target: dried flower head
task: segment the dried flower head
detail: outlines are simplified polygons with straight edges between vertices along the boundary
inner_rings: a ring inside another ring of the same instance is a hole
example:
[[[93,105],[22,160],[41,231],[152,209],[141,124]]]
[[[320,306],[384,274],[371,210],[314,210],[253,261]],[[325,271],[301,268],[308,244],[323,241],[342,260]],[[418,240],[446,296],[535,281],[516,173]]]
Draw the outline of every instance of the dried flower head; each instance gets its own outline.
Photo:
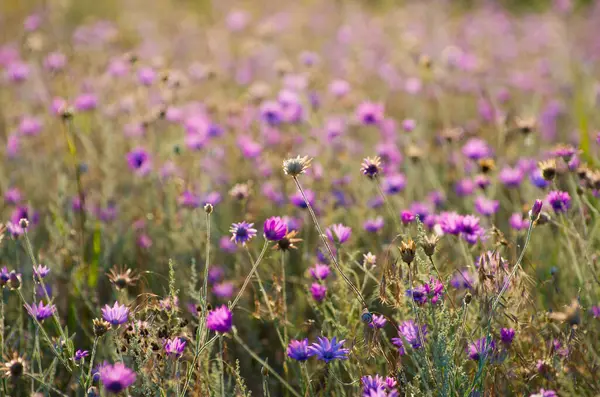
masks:
[[[107,274],[110,281],[115,287],[117,290],[121,290],[131,286],[134,286],[137,280],[139,280],[140,276],[134,273],[132,269],[114,266]]]
[[[481,172],[485,174],[489,173],[489,172],[494,170],[496,168],[496,164],[494,159],[492,158],[483,158],[478,161],[478,164]]]
[[[247,199],[250,195],[250,184],[248,183],[241,183],[234,185],[229,192],[229,195],[234,198],[240,201]]]
[[[306,172],[306,171],[310,166],[312,159],[307,156],[302,157],[298,156],[296,158],[292,158],[286,159],[283,163],[283,170],[285,174],[290,176],[295,177]]]
[[[549,160],[538,162],[538,166],[541,172],[543,178],[547,181],[551,181],[555,178],[557,169],[556,168],[556,160],[554,159],[549,159]]]
[[[299,243],[303,240],[299,238],[295,238],[298,232],[296,230],[292,230],[286,234],[283,238],[276,243],[272,248],[276,250],[287,251],[290,249],[297,249],[295,243]]]
[[[434,255],[435,250],[436,246],[439,241],[439,236],[434,234],[433,234],[429,236],[426,236],[421,244],[421,246],[427,256],[430,257]]]
[[[525,135],[526,135],[534,131],[536,127],[537,122],[535,118],[533,117],[516,117],[515,122],[516,125],[518,130]]]
[[[27,367],[25,362],[23,358],[21,358],[16,352],[12,354],[12,359],[4,363],[2,367],[4,377],[15,379],[21,377],[25,371]]]
[[[361,172],[366,176],[370,178],[374,178],[379,175],[382,171],[381,164],[381,158],[377,156],[372,158],[368,157],[364,159],[361,165]]]
[[[111,328],[111,324],[103,319],[97,318],[93,320],[93,325],[94,335],[98,337],[100,337],[107,333]]]
[[[411,239],[410,239],[406,242],[402,241],[400,247],[399,247],[401,255],[403,261],[409,265],[411,264],[414,259],[416,251],[416,243]]]

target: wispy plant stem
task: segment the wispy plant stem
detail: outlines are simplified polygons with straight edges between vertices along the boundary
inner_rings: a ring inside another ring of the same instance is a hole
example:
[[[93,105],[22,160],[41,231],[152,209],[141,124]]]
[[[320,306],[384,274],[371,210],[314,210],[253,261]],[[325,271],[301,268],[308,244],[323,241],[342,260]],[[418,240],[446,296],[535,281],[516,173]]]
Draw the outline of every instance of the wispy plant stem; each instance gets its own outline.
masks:
[[[268,247],[268,240],[265,239],[265,242],[261,251],[251,270],[244,281],[244,282],[234,300],[230,305],[229,309],[232,310],[234,309],[237,303],[243,294],[247,286],[263,258],[266,251]]]

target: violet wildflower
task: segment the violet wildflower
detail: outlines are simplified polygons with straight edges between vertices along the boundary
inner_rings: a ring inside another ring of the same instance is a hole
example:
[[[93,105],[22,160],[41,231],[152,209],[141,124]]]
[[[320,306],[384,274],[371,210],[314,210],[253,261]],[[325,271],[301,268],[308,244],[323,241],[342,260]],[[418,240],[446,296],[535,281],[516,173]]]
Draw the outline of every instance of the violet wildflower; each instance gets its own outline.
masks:
[[[151,161],[150,156],[146,150],[142,148],[136,148],[129,152],[126,157],[129,167],[139,175],[143,176],[148,174],[151,170]]]
[[[422,347],[426,337],[427,333],[427,327],[424,325],[419,328],[413,320],[409,320],[399,324],[398,331],[400,338],[392,338],[392,342],[396,347],[397,345],[400,355],[406,354],[404,342],[405,341],[414,349],[418,349]]]
[[[374,314],[372,316],[372,321],[367,325],[371,328],[375,328],[379,329],[384,327],[386,325],[387,321],[387,320],[384,315],[380,315]]]
[[[73,359],[77,364],[81,363],[82,360],[89,355],[89,352],[86,350],[77,350],[74,355]]]
[[[467,269],[463,269],[458,271],[457,272],[450,281],[451,286],[457,289],[472,289],[474,284],[474,280],[472,276]]]
[[[24,306],[31,317],[36,318],[39,322],[43,322],[46,319],[50,317],[55,313],[56,309],[55,305],[53,304],[44,305],[44,304],[41,300],[36,307],[35,304],[31,306],[26,304]]]
[[[178,198],[178,204],[182,206],[183,207],[192,209],[197,208],[200,206],[200,197],[192,192],[188,190],[185,190]]]
[[[0,269],[0,288],[5,286],[9,280],[10,274],[10,273],[7,267],[5,266],[1,268]]]
[[[104,365],[98,370],[99,374],[100,380],[104,387],[108,392],[116,394],[121,392],[131,386],[136,380],[136,375],[134,371],[128,368],[122,363],[117,363],[113,365]]]
[[[266,220],[263,228],[264,234],[266,239],[272,241],[278,241],[285,237],[287,233],[287,225],[281,217],[271,217]]]
[[[406,179],[404,175],[400,173],[389,175],[384,178],[382,182],[382,188],[385,193],[389,195],[397,194],[404,190],[406,186]]]
[[[470,138],[463,147],[462,150],[463,155],[473,160],[477,160],[490,157],[491,153],[491,150],[487,143],[483,140],[478,138]]]
[[[379,124],[383,120],[384,116],[384,108],[383,104],[379,104],[368,102],[363,102],[357,107],[356,112],[356,117],[362,124],[367,125],[374,125]]]
[[[591,314],[594,318],[600,318],[600,306],[592,306],[590,310]]]
[[[327,278],[331,271],[328,265],[318,263],[313,266],[313,267],[309,269],[310,275],[316,280],[324,280]]]
[[[571,205],[571,198],[568,192],[560,191],[552,191],[547,194],[546,200],[557,214],[567,212]]]
[[[46,57],[43,63],[45,69],[51,72],[58,72],[62,70],[66,66],[67,58],[63,53],[59,52],[50,52]]]
[[[549,186],[550,182],[545,179],[544,178],[541,171],[542,170],[536,169],[529,174],[529,179],[532,184],[533,185],[541,189],[543,189]]]
[[[236,252],[237,248],[237,246],[229,237],[225,236],[223,236],[219,241],[219,246],[221,250],[228,253],[232,253]]]
[[[463,216],[458,214],[455,212],[444,212],[439,215],[438,223],[442,231],[448,234],[457,235],[462,231]]]
[[[20,190],[17,188],[12,187],[14,188],[9,188],[4,194],[4,199],[7,204],[16,204],[21,201],[22,196]]]
[[[137,76],[139,83],[145,86],[149,86],[153,84],[157,76],[156,72],[151,68],[149,67],[143,67],[138,70],[137,75]]]
[[[502,342],[506,345],[511,345],[514,339],[515,335],[515,330],[511,328],[502,328],[500,331],[500,337]]]
[[[406,225],[411,223],[414,222],[415,218],[415,216],[412,212],[407,210],[403,210],[401,213],[400,218],[403,224]]]
[[[382,376],[377,375],[374,377],[370,376],[365,376],[361,377],[361,382],[363,386],[363,393],[367,394],[372,390],[378,391],[386,388],[386,384]]]
[[[299,208],[305,209],[308,208],[308,207],[302,196],[300,192],[295,193],[289,197],[291,203],[295,206]],[[314,205],[315,195],[313,191],[309,189],[305,189],[304,192],[309,203],[312,207]]]
[[[463,217],[460,227],[460,235],[466,242],[470,244],[474,244],[483,237],[485,230],[479,225],[480,219],[472,215],[468,215]]]
[[[524,177],[523,171],[518,168],[504,167],[500,172],[498,176],[500,181],[507,187],[514,188],[518,187],[521,183]]]
[[[301,340],[291,340],[287,348],[287,356],[297,361],[305,361],[315,353],[313,351],[309,350],[308,339]]]
[[[215,284],[212,289],[213,294],[218,298],[223,299],[228,299],[233,295],[234,289],[234,284],[231,282],[223,282],[221,283]]]
[[[514,230],[518,231],[525,230],[528,228],[529,222],[528,220],[524,219],[521,213],[513,213],[509,219],[509,224]]]
[[[75,98],[73,105],[76,110],[82,112],[94,110],[98,106],[98,101],[96,95],[89,93],[84,93]]]
[[[120,305],[118,301],[114,303],[113,308],[106,304],[104,307],[101,311],[102,311],[103,319],[114,326],[118,326],[127,322],[129,318],[129,309],[124,305]]]
[[[325,299],[327,291],[327,287],[324,285],[317,283],[313,283],[310,288],[310,291],[312,296],[314,300],[320,303],[321,302]]]
[[[466,178],[458,181],[454,186],[454,190],[457,195],[461,197],[469,196],[470,195],[474,192],[475,188],[475,183],[470,179]]]
[[[478,212],[482,215],[486,216],[490,216],[497,212],[499,205],[499,200],[491,200],[479,195],[475,200],[475,207]]]
[[[18,129],[21,134],[25,136],[36,136],[41,132],[42,128],[42,122],[38,118],[30,116],[24,116],[21,120],[19,124]]]
[[[50,273],[50,269],[49,268],[41,264],[33,267],[34,276],[39,282],[39,280],[44,278]]]
[[[485,175],[479,174],[480,175],[476,175],[473,181],[474,184],[481,189],[484,190],[489,186],[491,182],[489,178]]]
[[[342,224],[335,224],[326,229],[325,233],[329,240],[334,243],[338,244],[342,244],[346,242],[350,237],[352,232],[351,228]]]
[[[364,159],[361,165],[361,170],[362,174],[370,178],[374,178],[381,174],[382,170],[381,165],[381,158],[377,156],[372,158],[368,157]]]
[[[383,217],[379,216],[373,219],[368,219],[364,222],[363,227],[365,231],[372,233],[376,233],[380,231],[383,227],[384,226],[384,222]]]
[[[208,273],[208,280],[210,283],[214,283],[222,280],[225,274],[225,273],[222,267],[218,266],[211,266]],[[226,240],[229,241],[231,240]]]
[[[239,223],[233,223],[230,229],[230,233],[232,233],[231,241],[233,241],[237,244],[242,244],[240,245],[244,246],[257,234],[257,230],[253,228],[253,223],[248,223],[244,221]]]
[[[206,322],[207,328],[213,331],[220,333],[225,333],[229,332],[232,328],[232,313],[226,305],[222,305],[208,313]]]
[[[551,390],[548,390],[541,388],[538,392],[530,395],[529,397],[558,397],[558,395],[555,391]]]
[[[538,218],[541,212],[541,210],[543,206],[543,202],[540,200],[536,199],[530,211],[529,217],[531,221],[536,221]],[[568,193],[567,196],[568,198]]]
[[[493,353],[495,349],[495,342],[492,340],[489,341],[484,337],[470,344],[467,348],[467,353],[470,359],[478,361],[482,359],[485,360],[485,358]]]
[[[406,132],[412,132],[416,127],[416,121],[412,119],[404,119],[401,124],[402,125],[402,129]]]
[[[167,355],[173,356],[177,359],[181,357],[186,346],[186,341],[178,337],[172,339],[168,339],[165,343],[165,351]]]
[[[317,359],[328,363],[336,359],[341,360],[346,360],[349,349],[341,348],[346,340],[337,341],[335,336],[330,340],[325,337],[318,337],[318,342],[312,344],[309,348],[310,353],[317,357]]]
[[[271,126],[275,126],[280,124],[283,119],[283,110],[279,102],[273,101],[267,101],[262,104],[260,110],[261,119]]]

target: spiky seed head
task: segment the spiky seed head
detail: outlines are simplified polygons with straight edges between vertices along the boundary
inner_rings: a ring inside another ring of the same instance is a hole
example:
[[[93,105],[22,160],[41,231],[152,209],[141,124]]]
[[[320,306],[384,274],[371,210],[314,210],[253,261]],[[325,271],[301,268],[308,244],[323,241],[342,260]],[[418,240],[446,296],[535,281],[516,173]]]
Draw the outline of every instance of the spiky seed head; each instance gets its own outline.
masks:
[[[380,174],[382,170],[381,165],[381,161],[380,157],[376,156],[374,158],[368,157],[364,159],[361,165],[361,173],[370,178],[375,178]]]
[[[206,214],[211,214],[213,211],[213,205],[209,203],[208,203],[204,205],[204,210]]]
[[[107,333],[111,328],[111,324],[104,320],[104,319],[97,318],[93,320],[93,325],[94,333],[96,337],[100,337]]]
[[[409,265],[411,264],[414,259],[416,251],[416,243],[411,239],[410,239],[406,242],[401,242],[401,244],[399,248],[401,253],[402,260]]]
[[[427,236],[425,237],[423,243],[422,241],[421,246],[428,257],[432,257],[434,254],[436,246],[439,240],[439,236],[438,236],[434,234],[433,235]]]
[[[306,171],[310,166],[312,159],[307,156],[302,157],[298,156],[296,158],[292,158],[286,159],[283,163],[283,170],[285,174],[290,176],[295,177],[306,172]]]
[[[556,174],[556,160],[554,159],[549,159],[551,160],[543,161],[539,162],[538,165],[541,171],[543,178],[548,181],[552,181],[555,178]]]
[[[494,170],[496,166],[495,161],[493,158],[485,158],[479,160],[479,167],[482,173],[486,174]]]

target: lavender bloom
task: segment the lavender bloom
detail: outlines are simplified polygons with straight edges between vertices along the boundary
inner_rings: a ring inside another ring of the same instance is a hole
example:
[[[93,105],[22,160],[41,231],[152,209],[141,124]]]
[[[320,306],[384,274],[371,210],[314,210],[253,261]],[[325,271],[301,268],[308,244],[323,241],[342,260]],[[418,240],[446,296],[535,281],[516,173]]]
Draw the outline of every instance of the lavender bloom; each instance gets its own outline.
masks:
[[[114,304],[112,308],[107,304],[102,310],[103,319],[108,322],[114,326],[119,326],[117,325],[123,324],[127,322],[129,317],[129,309],[124,305],[120,305],[117,300]]]
[[[24,306],[31,317],[36,318],[39,322],[43,322],[46,319],[50,317],[55,313],[56,309],[55,305],[53,304],[44,305],[42,301],[40,301],[37,306],[35,304],[32,306],[25,304]]]
[[[266,239],[272,241],[278,241],[285,237],[287,233],[287,226],[281,217],[271,217],[266,220],[263,227],[264,233]]]
[[[308,207],[302,196],[300,192],[296,192],[296,193],[289,197],[291,203],[295,206],[299,208],[305,209],[308,208]],[[314,204],[315,197],[315,193],[311,190],[309,189],[305,189],[304,191],[307,199],[310,205],[313,206]]]
[[[41,265],[35,266],[33,268],[34,275],[37,280],[44,278],[49,274],[50,270],[49,268],[45,266],[40,264]]]
[[[441,299],[443,291],[443,284],[438,279],[431,278],[429,282],[417,287],[410,289],[406,291],[407,296],[412,297],[415,302],[419,304],[424,304],[429,300],[433,304],[435,304]]]
[[[38,118],[30,116],[24,116],[21,120],[19,124],[18,129],[21,134],[25,136],[34,136],[38,135],[41,131],[42,127],[42,122]]]
[[[310,275],[316,280],[324,280],[327,278],[330,273],[330,269],[328,265],[316,263],[309,271],[310,271]]]
[[[151,170],[151,161],[150,156],[146,150],[142,148],[136,148],[127,154],[126,158],[130,168],[131,169],[141,176],[147,175]]]
[[[233,223],[230,229],[230,233],[232,233],[231,241],[233,241],[237,244],[241,244],[243,247],[248,242],[255,236],[256,236],[257,230],[253,228],[253,223],[248,223],[244,221],[239,223]]]
[[[267,101],[262,104],[260,110],[261,119],[271,126],[275,126],[280,124],[283,119],[283,111],[282,107],[279,102],[271,101]]]
[[[214,283],[219,281],[222,280],[225,274],[223,268],[219,266],[211,266],[209,270],[208,276],[208,280],[210,283]]]
[[[384,327],[387,323],[387,319],[382,315],[373,314],[372,317],[372,321],[367,325],[371,328],[375,328],[379,329]]]
[[[591,313],[594,318],[600,318],[600,306],[592,306],[592,308],[590,310]]]
[[[178,337],[174,337],[176,338],[168,339],[165,343],[165,351],[167,355],[173,356],[177,359],[181,357],[186,346],[186,341]]]
[[[389,195],[400,193],[402,191],[403,191],[406,185],[406,177],[402,174],[398,173],[396,174],[388,175],[383,179],[382,184],[382,188],[385,193]]]
[[[334,243],[342,244],[346,242],[350,237],[352,232],[351,228],[342,224],[335,224],[326,229],[325,233],[329,240]]]
[[[221,333],[225,333],[229,332],[232,328],[232,313],[226,305],[223,305],[209,312],[207,317],[206,324],[209,329],[216,332]]]
[[[143,67],[138,70],[137,75],[137,76],[139,83],[145,86],[149,86],[153,84],[156,78],[156,73],[152,68],[148,67]]]
[[[58,52],[50,52],[44,60],[44,68],[51,72],[56,72],[61,71],[65,67],[67,60],[66,56],[62,53]]]
[[[74,361],[79,364],[83,359],[89,355],[89,352],[86,350],[77,350],[73,358]]]
[[[457,272],[450,281],[451,286],[457,289],[472,289],[474,284],[474,280],[472,276],[466,268]]]
[[[470,138],[463,147],[462,150],[463,155],[473,160],[477,160],[489,157],[492,153],[488,145],[484,140],[477,138]]]
[[[97,97],[91,93],[84,93],[75,98],[73,105],[75,109],[81,112],[94,110],[97,107],[98,103]]]
[[[16,204],[21,201],[22,196],[20,191],[16,188],[9,188],[5,193],[4,195],[4,199],[7,204]]]
[[[412,132],[416,127],[416,121],[412,119],[404,119],[401,124],[402,125],[402,129],[406,132]]]
[[[505,167],[500,171],[499,176],[500,181],[507,187],[514,188],[518,187],[521,183],[524,177],[523,171],[519,168],[515,168]]]
[[[536,199],[530,211],[529,217],[531,221],[534,221],[538,219],[540,213],[543,206],[543,202],[541,201],[542,200]]]
[[[475,200],[475,207],[478,212],[482,215],[486,216],[490,216],[497,212],[499,205],[499,200],[491,200],[479,195]]]
[[[509,224],[514,230],[519,231],[528,229],[529,221],[524,219],[521,213],[513,213],[509,219]]]
[[[567,212],[571,205],[571,198],[568,192],[558,191],[550,191],[547,196],[546,199],[552,208],[553,208],[554,212],[558,214]]]
[[[558,397],[558,395],[555,391],[551,390],[546,390],[542,388],[541,388],[538,393],[531,394],[530,397]]]
[[[379,124],[383,120],[384,116],[384,108],[382,104],[377,104],[369,102],[363,102],[357,107],[356,112],[356,117],[362,124],[367,125],[374,125]]]
[[[415,217],[411,211],[405,210],[401,212],[400,218],[403,224],[406,225],[412,223],[415,219]]]
[[[188,190],[185,190],[178,198],[178,204],[182,206],[183,207],[192,209],[197,208],[200,206],[200,197],[192,192]]]
[[[511,328],[502,328],[500,331],[501,341],[506,345],[511,345],[514,339],[515,335],[515,330]]]
[[[455,212],[444,212],[439,215],[438,223],[442,231],[448,234],[457,235],[462,231],[463,216],[458,214]]]
[[[29,64],[18,61],[14,61],[7,66],[5,70],[5,75],[8,80],[15,83],[21,83],[27,79],[30,73],[30,69]]]
[[[222,299],[226,299],[230,298],[233,294],[234,290],[234,284],[231,282],[224,282],[216,284],[215,284],[212,289],[213,294],[217,297]]]
[[[0,269],[0,288],[5,286],[6,284],[9,280],[10,276],[10,272],[6,266],[5,266],[1,268]]]
[[[228,253],[232,253],[236,252],[237,248],[236,244],[229,238],[225,236],[223,236],[220,240],[219,242],[219,246],[223,251]]]
[[[343,360],[348,359],[347,354],[349,353],[349,349],[342,348],[345,340],[337,342],[336,337],[333,337],[331,341],[325,337],[318,337],[318,342],[312,344],[309,349],[312,355],[316,355],[318,360],[325,361],[326,364],[336,359]]]
[[[484,337],[470,344],[467,348],[467,353],[470,359],[478,361],[482,359],[485,360],[485,358],[494,352],[495,348],[495,343],[492,339],[488,342],[486,338]]]
[[[470,244],[474,244],[483,237],[484,233],[484,229],[479,225],[480,219],[477,217],[471,215],[467,215],[462,218],[462,222],[460,228],[460,235],[466,242]]]
[[[113,365],[104,365],[98,370],[100,379],[104,387],[108,392],[116,394],[124,390],[136,382],[136,376],[135,372],[128,368],[122,363],[117,363]]]
[[[309,350],[308,339],[301,340],[291,340],[287,348],[287,356],[297,361],[306,361],[310,356],[315,355],[313,351]]]
[[[398,329],[398,332],[401,337],[399,338],[392,338],[392,343],[397,346],[399,351],[400,355],[404,355],[406,352],[404,346],[404,339],[413,349],[417,349],[421,348],[425,340],[424,340],[427,334],[427,328],[424,324],[420,330],[413,320],[408,320],[401,323]]]
[[[474,192],[475,188],[475,183],[470,179],[462,179],[456,183],[454,187],[455,192],[458,196],[463,197],[471,195]]]
[[[324,300],[327,292],[327,287],[324,285],[317,283],[313,283],[310,288],[310,291],[312,296],[314,300],[320,303]]]
[[[361,377],[361,382],[363,386],[363,393],[367,393],[373,390],[378,390],[386,388],[386,384],[382,376],[377,375],[374,377],[370,376],[365,376]]]

